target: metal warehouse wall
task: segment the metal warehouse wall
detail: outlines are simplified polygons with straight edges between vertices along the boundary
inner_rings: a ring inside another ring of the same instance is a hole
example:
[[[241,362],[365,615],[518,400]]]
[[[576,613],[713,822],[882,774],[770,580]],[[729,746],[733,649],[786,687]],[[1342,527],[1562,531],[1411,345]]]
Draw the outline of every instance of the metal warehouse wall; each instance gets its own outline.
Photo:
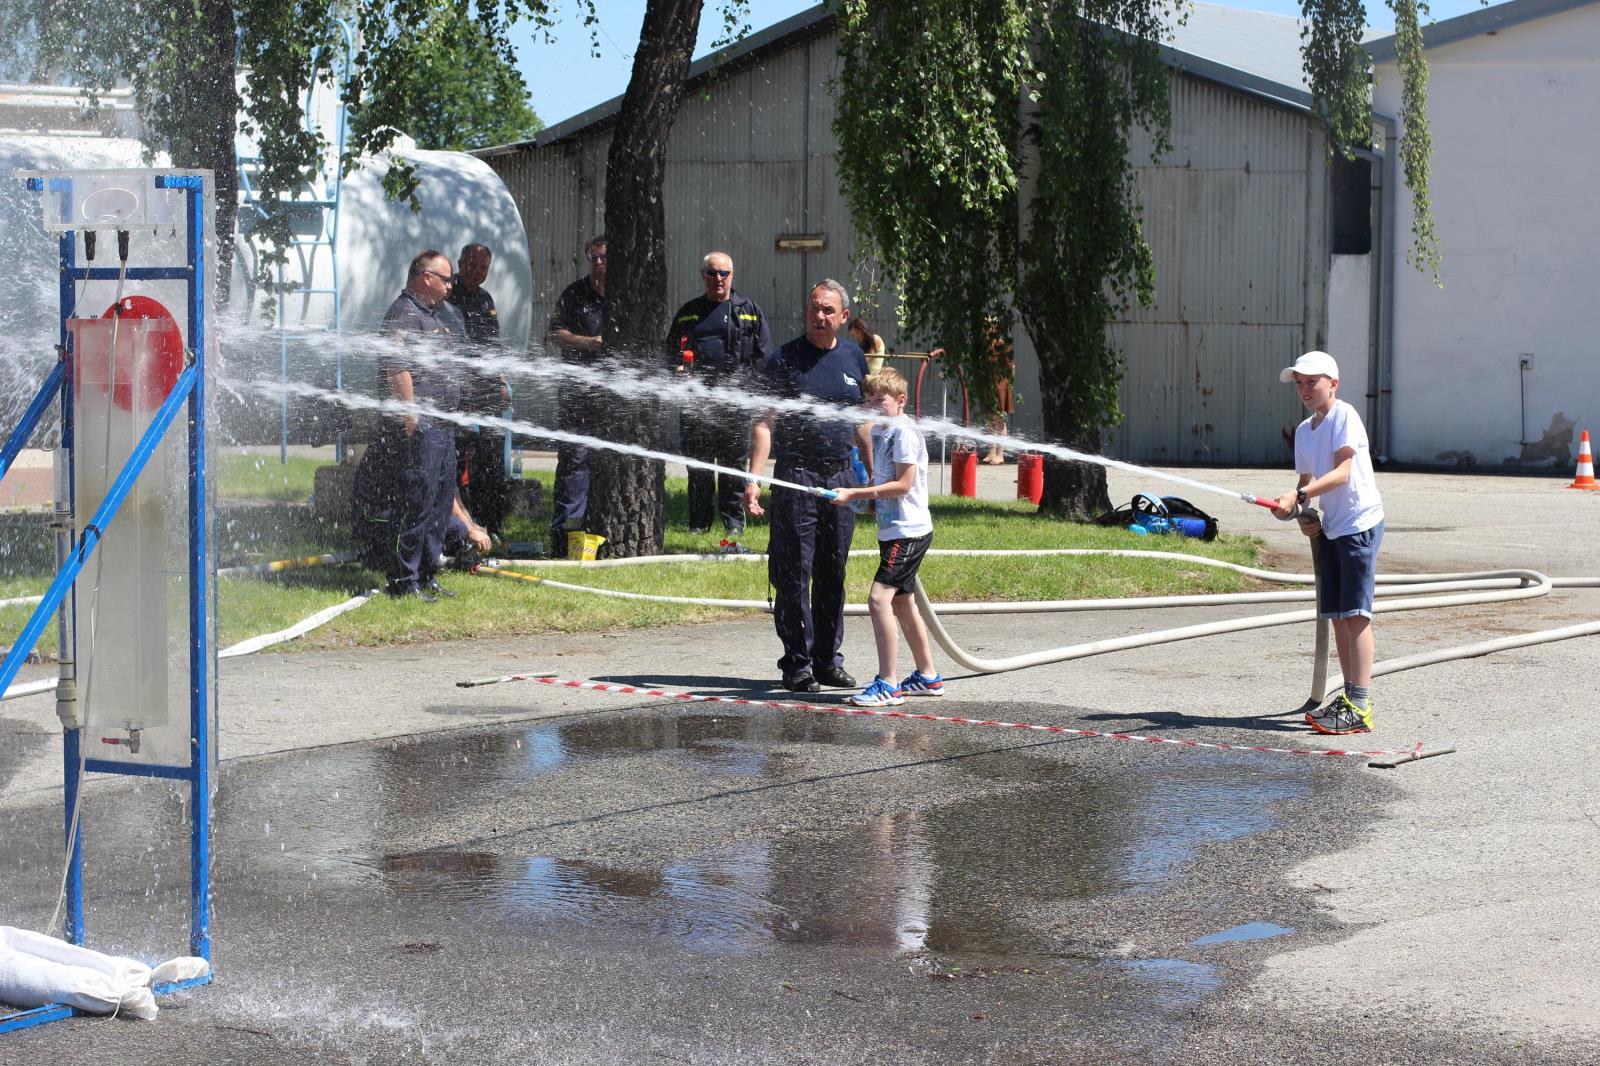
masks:
[[[1128,360],[1123,424],[1107,432],[1107,454],[1149,462],[1280,463],[1286,458],[1280,430],[1298,421],[1298,404],[1275,373],[1324,334],[1326,253],[1322,139],[1307,117],[1192,77],[1173,78],[1173,152],[1138,171],[1147,235],[1156,256],[1158,304],[1111,328]],[[855,297],[864,278],[852,272],[855,237],[837,181],[832,99],[825,86],[837,73],[837,34],[829,31],[722,74],[685,100],[673,131],[666,182],[670,306],[700,292],[699,257],[716,247],[734,256],[737,288],[763,305],[779,343],[802,331],[801,306],[810,283],[828,275],[842,280]],[[482,156],[503,178],[522,212],[533,266],[535,345],[561,288],[586,271],[581,244],[603,226],[604,168],[610,132],[581,130],[571,138],[536,148],[497,149]],[[1023,338],[1017,350],[1018,433],[1040,434],[1036,356]],[[856,301],[892,350],[899,346],[888,295],[883,306]],[[826,248],[815,254],[777,251],[778,235],[825,234]],[[1149,144],[1140,138],[1133,158],[1149,160]]]
[[[1137,171],[1146,233],[1157,271],[1155,304],[1132,312],[1110,332],[1128,359],[1121,397],[1125,420],[1107,433],[1107,452],[1147,462],[1278,464],[1292,457],[1280,433],[1304,417],[1293,391],[1279,383],[1277,373],[1303,351],[1325,344],[1328,258],[1324,137],[1311,118],[1197,78],[1179,75],[1172,80],[1172,152]],[[1131,148],[1133,159],[1149,161],[1150,142],[1141,136]]]

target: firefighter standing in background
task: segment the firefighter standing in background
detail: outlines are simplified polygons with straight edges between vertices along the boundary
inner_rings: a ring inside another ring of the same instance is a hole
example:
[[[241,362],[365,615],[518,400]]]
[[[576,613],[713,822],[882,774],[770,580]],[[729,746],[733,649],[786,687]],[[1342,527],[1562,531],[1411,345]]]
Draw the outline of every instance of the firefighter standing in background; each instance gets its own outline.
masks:
[[[691,374],[701,384],[711,389],[748,390],[752,369],[764,365],[772,352],[770,329],[759,305],[733,289],[733,261],[726,252],[714,251],[703,257],[701,271],[705,293],[687,302],[675,314],[667,341],[669,361],[679,373]],[[743,469],[750,437],[750,419],[742,408],[712,402],[680,410],[680,439],[682,452],[687,457],[735,469]],[[731,551],[743,550],[737,543],[745,528],[744,478],[691,467],[688,471],[689,523],[691,534],[706,534],[719,518]]]

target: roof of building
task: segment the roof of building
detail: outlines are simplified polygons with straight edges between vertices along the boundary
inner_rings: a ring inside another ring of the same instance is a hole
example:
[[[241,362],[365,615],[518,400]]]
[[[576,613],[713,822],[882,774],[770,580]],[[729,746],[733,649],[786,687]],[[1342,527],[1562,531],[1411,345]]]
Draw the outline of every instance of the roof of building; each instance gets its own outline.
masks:
[[[1302,19],[1194,2],[1184,23],[1169,22],[1172,39],[1160,46],[1163,61],[1190,74],[1298,110],[1309,110],[1312,102],[1301,63],[1300,38]],[[692,90],[712,74],[754,62],[794,44],[829,32],[836,22],[830,4],[825,2],[749,35],[732,46],[696,60],[691,66],[685,87]],[[562,141],[611,121],[620,110],[622,99],[619,95],[541,131],[532,140],[478,150],[472,154],[488,156]]]
[[[1484,8],[1425,26],[1422,31],[1425,50],[1486,34],[1491,34],[1516,25],[1592,4],[1598,0],[1511,0],[1506,3]],[[1396,38],[1392,35],[1371,40],[1366,46],[1375,64],[1396,59]]]

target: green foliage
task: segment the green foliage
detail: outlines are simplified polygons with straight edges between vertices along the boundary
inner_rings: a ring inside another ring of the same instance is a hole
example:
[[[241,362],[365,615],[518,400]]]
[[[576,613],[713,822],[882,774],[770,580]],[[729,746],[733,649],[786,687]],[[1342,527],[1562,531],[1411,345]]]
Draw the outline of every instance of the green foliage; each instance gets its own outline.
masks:
[[[840,182],[865,245],[898,287],[906,335],[945,346],[945,369],[966,381],[981,403],[994,400],[996,376],[989,344],[992,321],[1003,339],[1010,339],[1009,300],[1015,279],[1020,125],[1016,101],[1035,75],[1029,45],[1037,4],[1032,0],[928,0],[916,4],[845,0],[839,11],[844,62],[836,86]]]
[[[1170,109],[1169,75],[1158,54],[1162,7],[1136,0],[1122,3],[1058,4],[1041,28],[1038,50],[1042,83],[1029,133],[1039,148],[1039,176],[1029,208],[1017,305],[1050,376],[1043,385],[1047,413],[1056,412],[1056,432],[1081,444],[1096,440],[1100,426],[1117,421],[1122,360],[1105,329],[1135,302],[1148,305],[1154,298],[1155,265],[1143,236],[1129,140],[1135,125],[1154,132],[1158,152],[1166,149]]]
[[[899,288],[904,326],[911,336],[946,347],[946,368],[965,382],[982,406],[992,404],[1005,364],[990,357],[991,336],[1009,342],[1014,304],[1040,353],[1044,380],[1073,390],[1073,424],[1053,424],[1046,404],[1046,431],[1061,439],[1081,440],[1115,416],[1120,357],[1105,339],[1105,325],[1133,299],[1145,300],[1153,290],[1153,267],[1140,228],[1126,143],[1134,123],[1163,130],[1167,114],[1167,77],[1156,50],[1165,0],[1080,3],[1063,0],[935,0],[910,6],[878,0],[846,0],[840,12],[844,65],[836,85],[841,183],[865,243]],[[1026,205],[1020,201],[1025,136],[1038,150],[1036,179]]]
[[[1431,152],[1431,133],[1427,117],[1427,91],[1428,73],[1419,18],[1428,14],[1427,5],[1419,0],[1387,0],[1395,16],[1396,61],[1402,78],[1402,102],[1400,119],[1403,127],[1399,153],[1406,184],[1412,194],[1412,248],[1408,250],[1408,258],[1416,269],[1429,271],[1437,283],[1440,260],[1428,186]]]
[[[911,340],[945,346],[946,369],[965,384],[981,407],[992,403],[1004,365],[990,357],[990,338],[1008,341],[1015,308],[1039,354],[1045,434],[1093,450],[1101,427],[1115,421],[1122,363],[1105,329],[1135,303],[1154,297],[1154,262],[1144,239],[1129,144],[1136,126],[1152,133],[1158,153],[1167,147],[1171,78],[1157,47],[1169,22],[1185,14],[1182,0],[840,0],[842,69],[834,85],[840,180],[864,247],[898,291],[903,328]],[[1302,0],[1309,23],[1302,52],[1335,146],[1366,145],[1372,140],[1367,53],[1359,46],[1365,19],[1361,0]],[[1416,208],[1414,263],[1437,266],[1437,254],[1427,196],[1426,70],[1416,26],[1417,0],[1391,0],[1396,9],[1401,70],[1405,80],[1405,138],[1400,151]],[[1094,506],[1086,496],[1065,506],[1070,511]]]
[[[361,5],[359,29],[362,45],[352,82],[351,131],[358,145],[387,141],[391,129],[403,130],[425,149],[467,150],[526,139],[544,127],[528,103],[527,92],[506,34],[511,16],[524,9],[548,25],[548,10],[543,0],[521,7],[517,1],[481,0],[474,6],[466,0],[400,0],[396,3]]]
[[[1309,21],[1302,31],[1302,55],[1311,91],[1327,127],[1330,153],[1371,146],[1373,137],[1370,97],[1371,57],[1360,44],[1367,20],[1363,0],[1301,0],[1303,16]],[[1406,256],[1416,269],[1429,271],[1437,282],[1439,255],[1429,192],[1431,137],[1426,110],[1427,64],[1424,56],[1420,20],[1428,15],[1426,0],[1386,0],[1395,17],[1396,59],[1402,82],[1401,135],[1399,151],[1404,180],[1412,195],[1413,243]]]
[[[1370,59],[1361,42],[1366,23],[1364,3],[1360,0],[1301,0],[1302,12],[1306,20],[1301,29],[1303,62],[1312,94],[1319,106],[1328,130],[1331,149],[1370,145],[1371,140],[1370,88],[1368,82]]]
[[[273,270],[288,248],[291,202],[325,165],[337,130],[305,130],[302,113],[308,88],[314,84],[337,90],[345,77],[351,132],[341,164],[346,171],[392,145],[399,132],[416,130],[419,144],[452,148],[515,139],[539,128],[514,66],[507,33],[510,22],[523,17],[549,29],[549,0],[179,0],[134,4],[121,0],[7,0],[0,8],[0,38],[10,46],[2,64],[15,75],[79,85],[93,97],[127,80],[134,91],[150,151],[166,150],[177,165],[207,167],[218,173],[219,226],[231,228],[234,216],[235,128],[257,142],[259,163],[252,179],[265,215],[253,226],[253,238],[268,251],[257,263],[258,278],[270,288]],[[404,165],[391,167],[385,183],[393,195],[411,195],[416,176]],[[354,57],[345,55],[347,29],[358,43]],[[572,0],[578,10],[594,13],[593,0]]]

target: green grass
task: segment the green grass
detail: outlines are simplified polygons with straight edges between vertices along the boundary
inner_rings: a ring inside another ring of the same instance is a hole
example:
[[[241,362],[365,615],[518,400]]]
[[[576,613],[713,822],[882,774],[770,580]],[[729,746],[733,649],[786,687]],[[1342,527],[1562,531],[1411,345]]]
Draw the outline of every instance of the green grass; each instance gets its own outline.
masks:
[[[218,458],[216,472],[218,496],[228,500],[259,500],[281,502],[304,502],[312,495],[315,470],[326,463],[308,457],[290,456],[286,465],[273,455],[231,452],[223,451]]]
[[[596,632],[724,619],[749,613],[714,608],[620,600],[505,578],[445,571],[440,580],[458,596],[432,604],[380,597],[285,648],[391,644],[548,633]],[[1018,558],[932,556],[923,564],[922,579],[934,601],[1070,599],[1235,591],[1256,586],[1251,580],[1221,569],[1151,560],[1069,556]],[[939,497],[934,499],[935,548],[1128,548],[1207,556],[1248,565],[1256,563],[1259,541],[1243,536],[1225,536],[1210,544],[1178,537],[1138,537],[1123,530],[1052,521],[1036,516],[1032,504]],[[263,578],[222,578],[218,589],[220,646],[287,627],[320,610],[383,584],[379,577],[354,565],[316,567]],[[588,570],[549,566],[520,568],[521,572],[577,584],[658,595],[765,601],[769,593],[764,562],[684,563]],[[349,550],[346,531],[316,523],[299,510],[289,519],[267,520],[273,510],[248,507],[233,522],[233,551],[223,550],[224,562]],[[719,537],[688,535],[685,480],[668,479],[667,553],[711,551]],[[280,469],[273,458],[262,472],[247,460],[227,475],[262,492],[300,482],[309,491],[311,463],[302,475]],[[847,591],[850,602],[863,602],[876,565],[870,557],[852,559]],[[18,595],[44,590],[48,572],[0,578],[0,595]],[[29,608],[0,608],[0,643],[22,628]],[[509,540],[544,540],[543,515],[536,522],[513,522],[506,531]],[[756,553],[766,550],[769,529],[763,518],[752,521],[742,541]],[[856,549],[876,549],[875,525],[861,520],[853,543]],[[48,633],[39,648],[53,653],[54,637]],[[548,500],[551,473],[531,474],[544,482]]]

